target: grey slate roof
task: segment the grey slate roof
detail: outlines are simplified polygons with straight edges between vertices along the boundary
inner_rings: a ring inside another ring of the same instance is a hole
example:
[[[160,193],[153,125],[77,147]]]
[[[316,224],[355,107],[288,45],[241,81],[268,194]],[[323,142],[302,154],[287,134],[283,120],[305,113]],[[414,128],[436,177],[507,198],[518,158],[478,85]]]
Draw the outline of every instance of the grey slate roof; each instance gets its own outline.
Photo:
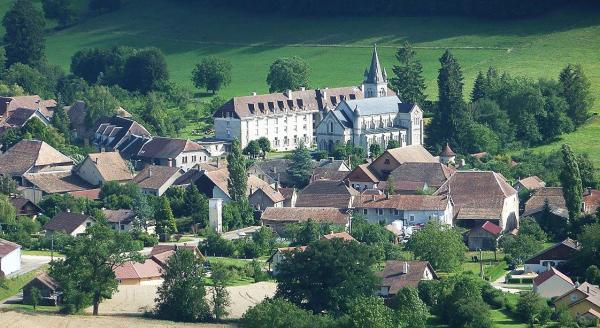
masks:
[[[352,128],[353,126],[353,125],[350,119],[348,119],[344,113],[342,111],[338,110],[334,110],[332,113],[341,123],[345,128]]]
[[[407,112],[411,110],[414,105],[408,104],[403,104],[397,96],[389,96],[385,97],[381,97],[369,98],[353,100],[346,100],[345,102],[349,107],[352,110],[358,109],[361,115],[375,115],[388,113]],[[406,110],[410,105],[410,109]]]
[[[83,214],[79,213],[65,212],[64,211],[58,213],[49,221],[43,226],[43,229],[49,231],[61,231],[69,234],[76,230],[80,226],[85,222],[88,218],[94,220],[90,216]]]
[[[376,46],[374,46],[372,56],[370,67],[365,77],[365,83],[371,83],[373,84],[386,82],[385,72],[382,69],[379,60]]]

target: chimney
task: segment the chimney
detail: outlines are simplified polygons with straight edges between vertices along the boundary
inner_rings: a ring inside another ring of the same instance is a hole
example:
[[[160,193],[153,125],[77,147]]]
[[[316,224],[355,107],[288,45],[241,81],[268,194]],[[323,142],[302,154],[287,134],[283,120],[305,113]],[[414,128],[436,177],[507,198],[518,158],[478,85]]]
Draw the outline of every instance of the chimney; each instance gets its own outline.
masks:
[[[217,157],[216,161],[217,167],[218,169],[220,165],[220,157]]]
[[[590,291],[590,288],[588,284],[587,288],[587,292],[589,295]]]
[[[98,158],[97,156],[94,160],[95,164],[98,164]]]
[[[273,188],[277,191],[278,191],[280,186],[279,185],[279,180],[276,180],[275,183],[275,188]]]
[[[371,196],[371,201],[374,202],[375,200],[375,196],[373,193]]]
[[[153,169],[149,168],[148,173],[148,178],[151,178],[152,176],[152,170]]]
[[[329,163],[333,163],[334,161],[334,157],[328,157]]]
[[[287,96],[288,100],[292,100],[293,99],[292,96],[292,90],[288,89],[285,94]]]
[[[209,227],[213,229],[216,233],[222,233],[222,210],[223,200],[219,198],[210,198],[209,201]]]
[[[587,187],[588,195],[589,196],[593,195],[592,194],[592,188],[591,187]]]
[[[405,261],[403,264],[403,273],[406,274],[409,272],[409,263]]]
[[[252,92],[251,94],[252,96],[256,96],[258,94],[256,92]]]
[[[385,194],[385,198],[388,199],[389,199],[389,193],[386,189]]]
[[[364,84],[361,84],[359,87],[360,91],[363,92],[364,92]]]

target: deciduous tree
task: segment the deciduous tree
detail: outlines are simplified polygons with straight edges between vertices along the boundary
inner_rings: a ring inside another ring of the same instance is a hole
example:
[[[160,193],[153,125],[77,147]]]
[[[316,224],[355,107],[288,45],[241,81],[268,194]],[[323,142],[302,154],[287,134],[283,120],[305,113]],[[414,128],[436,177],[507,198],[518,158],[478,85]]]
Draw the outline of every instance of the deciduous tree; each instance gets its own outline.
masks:
[[[449,272],[457,269],[464,260],[464,255],[467,250],[459,231],[449,226],[440,223],[434,220],[429,220],[424,227],[413,234],[407,244],[407,248],[413,252],[416,258],[429,261],[434,269]]]
[[[297,90],[301,87],[308,87],[309,83],[310,67],[299,57],[294,56],[290,58],[280,58],[274,61],[271,65],[266,80],[269,85],[269,92],[282,92],[288,90]]]
[[[192,80],[196,88],[205,88],[209,91],[212,91],[213,94],[229,84],[231,81],[231,63],[223,58],[210,57],[202,59],[201,63],[197,64],[192,73]]]
[[[385,328],[392,327],[394,322],[394,315],[392,310],[386,306],[382,298],[370,295],[368,296],[359,296],[353,299],[350,299],[348,309],[349,323],[348,327],[357,328],[369,327],[372,328]]]
[[[577,160],[569,145],[563,144],[561,149],[563,158],[564,166],[561,172],[560,177],[563,193],[568,211],[569,211],[569,219],[572,221],[577,220],[581,214],[581,205],[583,201],[583,189],[580,171],[578,165]]]
[[[569,64],[561,71],[559,79],[562,86],[562,96],[566,99],[568,106],[568,114],[575,124],[578,126],[584,123],[589,117],[589,111],[592,107],[594,100],[591,93],[591,83],[584,73],[581,65],[575,65]]]
[[[158,48],[148,48],[139,50],[135,53],[127,58],[124,68],[124,76],[123,87],[131,91],[139,91],[143,93],[147,93],[158,88],[169,79],[169,75],[166,60],[164,54]]]
[[[44,35],[45,21],[42,13],[34,6],[30,0],[17,0],[6,13],[2,22],[5,29],[4,39],[6,55],[6,64],[9,66],[15,63],[22,63],[28,65],[32,65],[39,64],[44,57],[44,50],[45,46]]]

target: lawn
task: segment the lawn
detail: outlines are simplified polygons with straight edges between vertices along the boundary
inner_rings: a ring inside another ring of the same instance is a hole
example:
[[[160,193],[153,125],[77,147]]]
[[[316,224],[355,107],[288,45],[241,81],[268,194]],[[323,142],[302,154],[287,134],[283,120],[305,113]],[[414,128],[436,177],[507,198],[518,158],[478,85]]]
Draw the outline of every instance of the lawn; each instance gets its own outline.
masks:
[[[17,294],[23,287],[25,285],[40,273],[46,270],[46,266],[42,266],[42,267],[34,271],[6,280],[7,288],[0,288],[0,302],[8,298]]]
[[[23,250],[22,253],[23,255],[42,256],[52,256],[52,252],[49,250]],[[53,255],[58,257],[63,256],[64,256],[64,254],[54,251]]]
[[[515,75],[524,75],[534,78],[556,78],[562,67],[569,63],[581,63],[592,82],[593,94],[600,94],[600,16],[596,11],[576,5],[535,18],[516,20],[486,20],[462,17],[325,17],[309,18],[296,15],[248,14],[209,5],[203,1],[187,2],[176,2],[165,0],[128,0],[119,11],[94,17],[85,17],[81,23],[65,30],[51,33],[47,38],[47,56],[49,61],[68,69],[71,55],[81,48],[121,45],[140,47],[152,46],[160,48],[166,55],[172,80],[182,85],[191,87],[190,73],[196,63],[204,56],[218,56],[231,60],[233,67],[232,83],[219,93],[225,98],[237,95],[246,95],[252,92],[267,92],[266,76],[269,65],[276,58],[286,56],[301,56],[311,65],[311,87],[330,87],[360,84],[364,70],[369,61],[372,44],[378,43],[381,62],[391,75],[395,50],[405,39],[413,43],[423,64],[429,98],[437,96],[436,76],[439,65],[438,58],[446,48],[450,48],[459,60],[464,72],[465,82],[465,96],[469,94],[475,74],[491,65]],[[600,166],[600,143],[595,142],[600,136],[600,121],[594,119],[587,125],[557,142],[535,149],[540,152],[555,149],[563,142],[571,143],[575,150],[588,152],[594,161]],[[7,1],[1,1],[0,14],[8,8]],[[600,112],[600,99],[594,107],[594,112]],[[191,128],[185,130],[184,134],[191,134]]]

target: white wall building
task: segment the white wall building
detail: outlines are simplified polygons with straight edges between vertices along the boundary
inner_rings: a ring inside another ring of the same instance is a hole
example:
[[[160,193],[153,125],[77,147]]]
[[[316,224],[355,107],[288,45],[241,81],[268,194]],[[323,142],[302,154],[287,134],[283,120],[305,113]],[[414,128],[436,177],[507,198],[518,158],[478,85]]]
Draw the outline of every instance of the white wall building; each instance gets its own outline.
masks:
[[[389,224],[398,220],[402,221],[404,226],[408,226],[424,224],[430,220],[434,219],[444,224],[453,225],[453,205],[451,199],[445,196],[413,195],[364,195],[360,197],[360,201],[355,203],[356,212],[365,216],[370,222],[377,223],[382,222]]]
[[[6,276],[18,271],[21,269],[21,246],[15,243],[2,239],[0,239],[0,271]]]

